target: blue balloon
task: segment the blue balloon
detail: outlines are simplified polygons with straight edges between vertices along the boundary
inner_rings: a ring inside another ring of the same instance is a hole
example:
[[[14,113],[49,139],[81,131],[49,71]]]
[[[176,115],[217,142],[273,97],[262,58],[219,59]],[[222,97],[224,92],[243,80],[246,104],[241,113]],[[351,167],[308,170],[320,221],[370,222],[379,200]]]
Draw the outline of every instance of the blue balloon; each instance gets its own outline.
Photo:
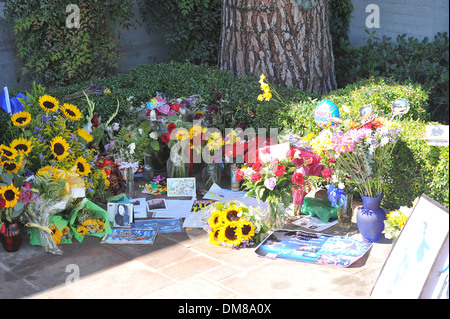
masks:
[[[331,123],[330,118],[339,118],[340,116],[339,110],[336,104],[331,101],[327,99],[320,102],[317,106],[314,112],[314,118],[317,124],[321,127],[325,127],[329,126],[332,122]]]

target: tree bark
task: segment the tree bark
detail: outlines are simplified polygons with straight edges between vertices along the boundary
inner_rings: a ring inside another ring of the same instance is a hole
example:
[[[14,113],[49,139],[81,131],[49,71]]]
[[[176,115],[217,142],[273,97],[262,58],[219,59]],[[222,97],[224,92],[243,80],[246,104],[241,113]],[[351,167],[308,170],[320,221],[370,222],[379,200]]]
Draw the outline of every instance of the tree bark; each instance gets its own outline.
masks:
[[[297,4],[296,0],[223,0],[221,42],[219,58],[219,66],[221,70],[231,71],[235,76],[248,75],[258,77],[262,72],[270,82],[296,88],[313,93],[325,93],[337,89],[335,76],[331,34],[329,29],[328,14],[328,0],[316,0],[313,8],[305,9]]]

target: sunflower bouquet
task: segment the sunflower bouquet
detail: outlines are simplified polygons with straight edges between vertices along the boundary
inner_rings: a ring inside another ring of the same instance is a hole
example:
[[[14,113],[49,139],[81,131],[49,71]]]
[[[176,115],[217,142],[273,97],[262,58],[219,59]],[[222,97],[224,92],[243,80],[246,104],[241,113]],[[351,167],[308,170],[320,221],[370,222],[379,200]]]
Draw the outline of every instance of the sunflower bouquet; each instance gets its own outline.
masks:
[[[85,236],[89,236],[102,237],[107,234],[111,234],[111,227],[108,218],[108,213],[103,209],[89,200],[85,199],[79,203],[75,209],[73,209],[69,217],[69,225],[74,237],[81,243]]]
[[[209,242],[214,245],[237,248],[243,247],[244,248],[256,243],[261,242],[263,234],[269,230],[262,221],[261,213],[257,209],[245,205],[238,201],[222,201],[211,204],[206,208],[210,214],[206,228],[209,234]]]

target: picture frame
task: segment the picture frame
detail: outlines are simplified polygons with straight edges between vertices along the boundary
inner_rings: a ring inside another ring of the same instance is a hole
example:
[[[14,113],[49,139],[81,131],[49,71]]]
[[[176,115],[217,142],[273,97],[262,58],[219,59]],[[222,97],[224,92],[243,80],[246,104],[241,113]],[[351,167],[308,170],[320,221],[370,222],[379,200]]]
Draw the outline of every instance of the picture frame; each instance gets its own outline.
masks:
[[[423,194],[414,208],[385,262],[371,293],[371,298],[408,299],[427,299],[432,297],[436,291],[447,290],[448,295],[449,217],[448,209],[429,197]],[[447,286],[443,288],[444,281],[440,280],[442,276],[447,276]],[[444,272],[447,267],[447,273]]]
[[[156,229],[136,229],[134,228],[128,229],[114,228],[111,234],[105,235],[100,243],[115,244],[148,244],[152,245],[154,243],[158,230]]]
[[[108,218],[110,222],[113,222],[113,227],[126,228],[130,228],[133,221],[134,204],[130,203],[108,203],[107,206]]]
[[[149,211],[156,210],[167,210],[167,204],[165,200],[166,199],[149,199],[151,200],[147,200],[147,206]]]
[[[167,197],[191,197],[196,198],[196,181],[195,177],[193,178],[167,178]]]

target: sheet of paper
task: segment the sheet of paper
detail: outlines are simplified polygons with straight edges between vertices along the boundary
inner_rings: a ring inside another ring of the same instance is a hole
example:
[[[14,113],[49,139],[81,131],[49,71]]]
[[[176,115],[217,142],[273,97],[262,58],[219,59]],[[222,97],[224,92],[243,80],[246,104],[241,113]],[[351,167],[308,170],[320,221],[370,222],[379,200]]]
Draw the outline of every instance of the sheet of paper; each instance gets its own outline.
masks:
[[[329,221],[328,223],[322,222],[319,218],[311,216],[305,216],[293,222],[292,223],[292,224],[316,231],[322,231],[331,227],[337,224],[338,220],[337,219]]]
[[[249,206],[261,207],[259,208],[264,210],[267,206],[267,204],[263,202],[258,203],[257,199],[252,197],[244,197],[246,194],[246,192],[240,191],[234,191],[226,189],[223,189],[218,185],[214,183],[211,187],[209,191],[202,198],[220,201],[218,200],[238,200]]]
[[[166,199],[167,209],[165,210],[151,210],[152,218],[185,218],[189,216],[191,211],[192,206],[195,200],[172,200]]]
[[[147,207],[146,198],[132,198],[134,199],[130,199],[130,201],[133,205],[134,211],[134,218],[147,218]]]

